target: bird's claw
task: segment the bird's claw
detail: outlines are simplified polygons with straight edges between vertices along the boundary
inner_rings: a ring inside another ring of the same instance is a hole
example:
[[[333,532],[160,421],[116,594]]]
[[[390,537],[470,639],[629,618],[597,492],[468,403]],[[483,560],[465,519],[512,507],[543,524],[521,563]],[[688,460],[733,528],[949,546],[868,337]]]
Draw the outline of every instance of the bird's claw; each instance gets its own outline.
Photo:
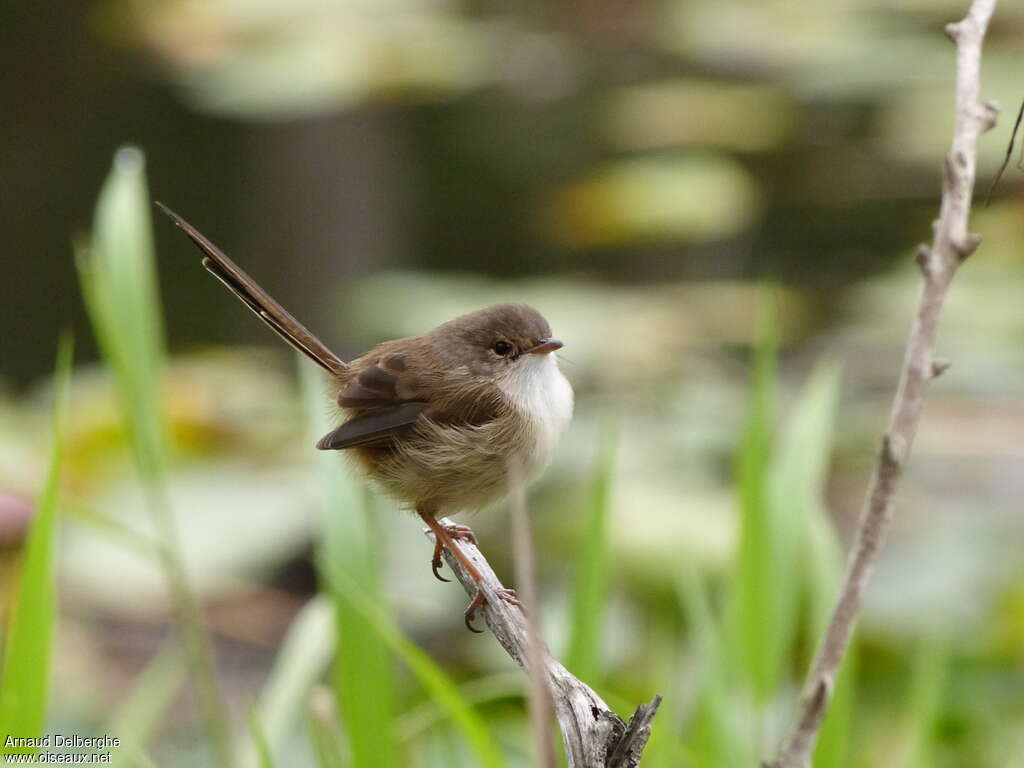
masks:
[[[443,526],[448,535],[454,540],[462,540],[467,541],[475,545],[477,543],[475,535],[471,529],[467,526],[456,524],[449,524]],[[442,560],[443,544],[441,540],[435,537],[435,542],[434,551],[431,563],[432,571],[434,575],[439,581],[446,582],[452,581],[441,576],[439,572],[443,564]]]
[[[449,524],[444,526],[449,535],[456,540],[463,540],[475,545],[477,544],[477,538],[470,527],[458,524]]]
[[[477,611],[486,604],[486,598],[482,590],[478,588],[471,602],[467,608],[464,615],[465,624],[468,630],[475,633],[481,633],[484,631],[473,628],[472,623],[476,616]],[[514,590],[505,588],[496,589],[497,596],[502,600],[510,604],[521,608],[522,604],[519,600]]]
[[[431,563],[432,571],[436,579],[443,582],[450,582],[450,580],[442,576],[439,571],[442,566],[442,557],[443,545],[440,539],[435,539],[435,543],[433,555]]]

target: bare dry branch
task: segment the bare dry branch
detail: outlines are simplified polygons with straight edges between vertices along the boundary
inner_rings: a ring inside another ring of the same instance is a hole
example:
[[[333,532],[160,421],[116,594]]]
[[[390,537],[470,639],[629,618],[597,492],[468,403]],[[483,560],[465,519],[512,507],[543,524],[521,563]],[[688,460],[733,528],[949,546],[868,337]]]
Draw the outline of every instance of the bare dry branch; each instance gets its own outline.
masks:
[[[771,768],[808,768],[838,670],[857,619],[863,595],[892,517],[896,492],[920,418],[929,382],[949,364],[934,357],[936,335],[947,290],[960,264],[974,251],[981,239],[967,231],[974,185],[977,142],[981,134],[994,126],[997,113],[995,105],[980,102],[980,68],[982,44],[996,0],[973,0],[965,19],[946,26],[946,34],[955,42],[957,51],[955,120],[952,144],[945,161],[940,216],[935,222],[932,245],[919,247],[917,257],[924,282],[888,424],[870,482],[863,514],[855,537],[834,612],[809,673],[795,721]]]
[[[651,702],[640,706],[627,724],[587,685],[573,676],[564,666],[552,657],[548,649],[541,643],[532,652],[540,658],[553,703],[555,717],[560,727],[570,768],[636,768],[650,734],[651,724],[661,700],[657,695]],[[482,611],[487,625],[509,656],[529,674],[531,641],[528,621],[520,608],[501,599],[497,593],[504,588],[477,546],[462,539],[453,542],[479,570],[483,580],[480,586],[486,598],[486,604]],[[477,584],[452,554],[445,549],[443,556],[469,596],[475,595]],[[451,524],[451,520],[443,519],[441,524]]]

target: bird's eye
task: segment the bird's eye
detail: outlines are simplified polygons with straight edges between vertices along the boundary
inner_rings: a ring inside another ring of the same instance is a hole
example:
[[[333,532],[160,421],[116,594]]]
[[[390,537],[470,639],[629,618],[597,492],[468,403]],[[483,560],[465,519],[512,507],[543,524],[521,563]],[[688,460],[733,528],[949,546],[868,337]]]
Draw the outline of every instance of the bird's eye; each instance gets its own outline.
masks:
[[[514,348],[512,344],[506,341],[501,340],[496,342],[493,346],[493,351],[498,355],[502,357],[510,356],[514,352]]]

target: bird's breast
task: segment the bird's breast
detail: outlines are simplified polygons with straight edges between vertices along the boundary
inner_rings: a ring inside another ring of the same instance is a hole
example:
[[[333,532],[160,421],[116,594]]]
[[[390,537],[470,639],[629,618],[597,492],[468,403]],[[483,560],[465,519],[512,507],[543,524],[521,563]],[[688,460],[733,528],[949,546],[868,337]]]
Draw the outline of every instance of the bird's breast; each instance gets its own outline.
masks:
[[[571,419],[574,399],[572,388],[559,369],[554,353],[535,356],[524,356],[498,384],[513,409],[523,418],[524,433],[523,458],[532,475],[547,466],[563,430]]]

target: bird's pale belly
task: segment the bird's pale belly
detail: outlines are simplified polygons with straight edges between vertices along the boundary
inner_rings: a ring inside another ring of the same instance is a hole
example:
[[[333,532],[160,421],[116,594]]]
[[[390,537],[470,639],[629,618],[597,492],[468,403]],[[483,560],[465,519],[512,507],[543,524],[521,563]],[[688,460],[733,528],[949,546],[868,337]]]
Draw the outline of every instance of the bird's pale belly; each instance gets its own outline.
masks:
[[[475,426],[445,426],[425,418],[410,435],[388,448],[358,448],[354,453],[363,470],[389,495],[418,509],[430,509],[446,514],[485,508],[507,494],[510,464],[516,462],[529,481],[535,478],[547,465],[557,437],[550,425],[526,418],[523,413],[514,418]]]
[[[486,507],[507,493],[509,460],[516,460],[533,465],[527,458],[536,454],[537,440],[524,419],[504,420],[477,426],[445,426],[424,418],[410,434],[387,448],[361,448],[354,452],[364,471],[389,495],[419,509],[431,509],[447,514]],[[535,473],[542,467],[529,466]]]

